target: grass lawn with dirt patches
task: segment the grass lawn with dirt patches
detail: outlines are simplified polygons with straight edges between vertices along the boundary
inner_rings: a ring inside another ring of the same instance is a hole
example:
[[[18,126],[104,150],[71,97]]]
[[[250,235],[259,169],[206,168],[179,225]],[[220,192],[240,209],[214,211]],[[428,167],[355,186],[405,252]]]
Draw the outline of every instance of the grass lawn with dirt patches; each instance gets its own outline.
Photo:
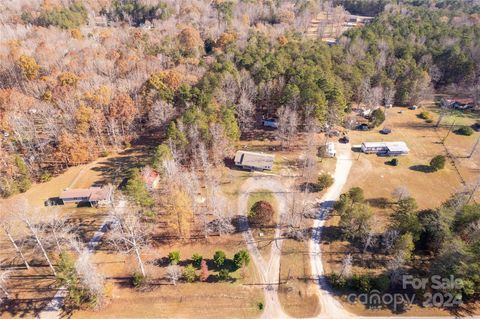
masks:
[[[287,239],[283,241],[280,271],[280,284],[278,293],[280,301],[285,312],[289,315],[298,318],[313,317],[320,311],[316,285],[311,283],[311,270],[308,241],[299,241],[291,239]]]
[[[198,318],[257,318],[261,313],[257,304],[263,302],[263,286],[257,285],[259,281],[253,261],[244,270],[240,269],[230,273],[234,280],[230,282],[218,282],[216,278],[218,272],[213,263],[212,259],[216,250],[224,250],[228,259],[233,259],[233,255],[240,249],[246,249],[243,238],[240,234],[230,236],[214,237],[192,243],[174,243],[162,245],[145,252],[143,256],[146,261],[149,278],[149,284],[141,288],[133,288],[130,283],[131,274],[136,270],[135,259],[130,256],[99,251],[94,257],[97,265],[102,272],[108,276],[108,282],[113,285],[111,302],[105,308],[95,311],[81,311],[74,314],[73,318]],[[178,282],[176,286],[172,285],[166,276],[168,262],[166,258],[168,253],[176,250],[180,252],[181,260],[179,264],[182,268],[188,264],[193,253],[197,253],[207,260],[210,276],[207,282],[201,282],[187,283],[183,281]]]
[[[470,151],[478,137],[478,132],[471,136],[461,136],[451,132],[443,145],[440,141],[446,136],[450,127],[449,123],[444,119],[439,129],[434,127],[437,119],[435,113],[430,111],[434,123],[428,123],[417,116],[422,110],[415,111],[404,108],[395,107],[388,110],[386,122],[379,127],[368,132],[351,131],[349,135],[352,145],[359,144],[363,142],[403,141],[408,145],[410,152],[407,156],[398,156],[399,166],[392,166],[388,163],[393,157],[384,157],[373,154],[352,153],[353,165],[345,189],[357,186],[364,188],[366,198],[390,198],[393,190],[400,186],[406,186],[421,208],[428,208],[437,207],[454,193],[464,187],[463,182],[470,183],[480,176],[480,149],[470,158],[464,158]],[[436,155],[447,155],[447,151],[454,157],[454,161],[449,157],[445,169],[437,172],[428,172],[429,161]],[[378,132],[383,127],[392,128],[392,133],[388,135],[383,135]],[[474,119],[467,117],[463,119],[466,123],[474,123]]]
[[[366,201],[370,206],[374,214],[373,228],[375,233],[381,233],[387,228],[393,211],[392,207],[393,199],[392,193],[397,187],[404,186],[417,201],[419,209],[437,208],[456,192],[460,191],[480,176],[480,149],[471,158],[467,157],[479,135],[475,133],[471,136],[461,136],[449,131],[452,126],[452,116],[444,117],[439,127],[434,127],[439,117],[434,106],[417,110],[396,107],[388,110],[386,122],[379,127],[370,131],[351,131],[349,135],[352,146],[363,142],[404,141],[411,151],[408,155],[396,157],[399,161],[398,167],[389,164],[392,157],[378,156],[374,154],[352,153],[353,163],[348,180],[342,192],[354,187],[360,187],[364,190]],[[388,256],[378,253],[364,252],[360,244],[356,247],[342,239],[339,227],[339,216],[332,214],[326,222],[323,232],[322,250],[325,273],[340,272],[346,254],[352,254],[352,273],[378,275],[384,273]],[[423,308],[417,305],[413,306],[402,314],[412,316],[438,316],[453,315],[447,311],[436,308]],[[370,310],[359,304],[351,305],[344,300],[343,305],[351,311],[359,315],[371,316],[392,315],[392,309]],[[444,155],[448,158],[445,168],[436,172],[429,170],[429,162],[435,155]],[[456,112],[456,124],[470,125],[480,118],[478,114],[464,114]],[[412,263],[419,269],[428,261],[429,256],[416,256]],[[418,116],[422,111],[428,111],[433,123],[429,123]],[[385,126],[393,130],[391,134],[383,135],[378,132]],[[480,200],[479,191],[475,199]]]

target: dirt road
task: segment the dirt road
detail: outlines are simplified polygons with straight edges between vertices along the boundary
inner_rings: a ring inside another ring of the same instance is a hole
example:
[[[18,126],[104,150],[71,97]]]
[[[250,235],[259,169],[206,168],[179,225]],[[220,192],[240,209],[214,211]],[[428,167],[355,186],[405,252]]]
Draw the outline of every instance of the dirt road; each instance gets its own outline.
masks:
[[[37,319],[55,319],[62,318],[62,308],[64,304],[64,300],[68,293],[67,289],[63,287],[60,287],[55,295],[52,299],[42,311],[38,314]],[[109,226],[112,222],[112,218],[109,216],[104,220],[99,228],[95,233],[91,240],[88,242],[86,247],[91,254],[95,253],[96,248],[100,244],[101,240],[106,233],[109,229]],[[123,208],[126,204],[126,201],[120,201],[119,206]]]
[[[321,244],[321,232],[326,218],[333,207],[334,202],[336,201],[341,193],[346,182],[352,165],[350,145],[337,144],[337,160],[334,176],[334,183],[320,201],[321,203],[319,217],[314,221],[313,232],[310,242],[310,249],[312,276],[317,279],[320,290],[319,293],[319,299],[321,312],[319,317],[324,318],[345,318],[354,317],[354,315],[345,310],[342,306],[333,296],[326,282],[322,260]]]
[[[258,270],[261,282],[264,286],[265,303],[262,318],[274,319],[275,318],[289,318],[283,310],[278,297],[278,291],[281,251],[283,242],[278,222],[285,213],[287,208],[287,201],[286,196],[287,188],[280,182],[279,177],[268,175],[264,175],[249,178],[242,186],[238,200],[238,213],[246,215],[247,211],[248,198],[251,193],[256,191],[267,190],[271,191],[276,201],[278,209],[277,220],[277,226],[275,230],[274,240],[272,241],[270,258],[266,262],[259,251],[251,230],[248,226],[248,222],[246,216],[242,221],[241,226],[243,233],[250,255]]]

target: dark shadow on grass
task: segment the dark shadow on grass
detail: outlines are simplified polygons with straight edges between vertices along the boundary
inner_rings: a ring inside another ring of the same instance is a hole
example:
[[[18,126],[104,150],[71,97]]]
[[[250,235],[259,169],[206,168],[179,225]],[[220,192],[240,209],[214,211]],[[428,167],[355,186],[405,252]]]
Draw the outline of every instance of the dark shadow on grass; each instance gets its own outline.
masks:
[[[391,205],[391,204],[387,198],[383,197],[378,197],[380,198],[371,198],[366,200],[366,201],[370,206],[384,209],[390,207]]]
[[[317,184],[309,182],[303,182],[299,187],[302,192],[304,192],[306,191],[310,193],[317,192],[321,191],[320,187]]]
[[[415,171],[426,173],[433,173],[434,171],[431,166],[427,165],[412,165],[414,166],[410,166],[409,169]]]

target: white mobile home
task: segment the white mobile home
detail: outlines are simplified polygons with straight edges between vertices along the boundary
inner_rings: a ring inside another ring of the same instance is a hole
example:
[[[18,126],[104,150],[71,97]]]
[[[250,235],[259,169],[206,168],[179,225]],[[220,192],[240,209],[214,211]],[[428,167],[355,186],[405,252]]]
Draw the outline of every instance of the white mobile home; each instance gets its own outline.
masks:
[[[274,155],[270,154],[252,152],[244,151],[237,151],[235,157],[234,161],[236,166],[244,169],[257,170],[271,170],[273,166],[274,159]]]
[[[406,155],[410,152],[405,142],[364,142],[361,146],[362,152],[367,153],[374,153],[384,155],[393,156],[402,155]]]

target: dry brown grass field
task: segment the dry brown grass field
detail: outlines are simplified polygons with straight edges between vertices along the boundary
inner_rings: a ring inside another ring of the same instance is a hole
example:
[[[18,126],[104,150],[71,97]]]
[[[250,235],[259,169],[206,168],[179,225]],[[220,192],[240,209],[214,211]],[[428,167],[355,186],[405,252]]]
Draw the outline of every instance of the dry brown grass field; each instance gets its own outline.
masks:
[[[410,149],[410,154],[398,157],[400,164],[396,167],[386,164],[391,158],[378,156],[373,154],[353,153],[353,165],[344,191],[357,186],[361,187],[365,193],[365,197],[370,204],[375,216],[374,231],[381,232],[387,227],[392,210],[389,205],[393,202],[392,193],[397,186],[405,186],[417,201],[421,209],[438,207],[454,193],[467,187],[480,177],[480,147],[471,158],[467,158],[479,136],[479,132],[469,136],[461,136],[453,132],[447,133],[453,125],[471,125],[480,117],[476,114],[456,112],[444,117],[439,127],[435,127],[438,117],[437,108],[432,106],[418,110],[396,107],[387,110],[387,118],[384,124],[378,128],[367,132],[359,131],[349,131],[350,140],[353,145],[364,142],[387,141],[405,141]],[[353,272],[378,274],[384,270],[385,256],[363,253],[338,237],[339,216],[333,215],[326,221],[325,240],[322,245],[325,273],[339,272],[345,255],[351,252],[354,259]],[[453,314],[437,308],[422,308],[414,305],[411,309],[403,314],[409,316],[444,316]],[[367,310],[363,305],[351,305],[344,301],[343,305],[356,314],[368,316],[391,315],[391,310]],[[445,169],[437,172],[428,172],[426,166],[434,155],[447,155],[448,159]],[[434,123],[428,123],[417,116],[424,110],[431,114]],[[392,129],[392,133],[384,136],[378,132],[383,126]],[[477,192],[475,199],[480,200],[480,192]],[[445,138],[445,144],[441,143]],[[417,260],[421,264],[423,260]]]

